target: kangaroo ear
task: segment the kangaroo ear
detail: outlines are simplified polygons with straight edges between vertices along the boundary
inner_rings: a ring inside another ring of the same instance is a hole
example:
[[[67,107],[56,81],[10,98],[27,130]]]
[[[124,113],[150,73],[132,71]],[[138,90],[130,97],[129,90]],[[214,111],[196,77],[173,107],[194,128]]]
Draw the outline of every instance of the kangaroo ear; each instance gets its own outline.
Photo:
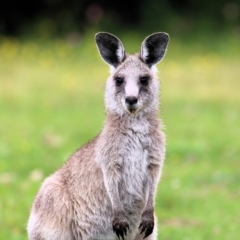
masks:
[[[95,40],[99,51],[101,56],[105,62],[112,66],[116,68],[123,60],[125,56],[125,53],[123,45],[121,41],[115,36],[111,34],[104,32],[100,32],[95,35]]]
[[[159,32],[157,33],[155,33],[147,37],[143,42],[141,46],[141,51],[140,56],[143,61],[150,67],[156,64],[161,60],[162,60],[165,54],[169,40],[169,37],[167,33]]]

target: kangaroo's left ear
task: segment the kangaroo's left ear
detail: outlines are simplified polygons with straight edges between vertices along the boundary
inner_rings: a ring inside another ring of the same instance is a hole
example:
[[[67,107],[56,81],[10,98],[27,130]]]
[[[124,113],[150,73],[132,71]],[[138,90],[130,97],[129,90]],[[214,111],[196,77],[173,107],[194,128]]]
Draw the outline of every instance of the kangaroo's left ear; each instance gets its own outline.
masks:
[[[141,46],[141,50],[140,55],[141,59],[150,67],[151,67],[156,64],[163,59],[164,56],[166,51],[169,40],[169,36],[167,33],[159,32],[157,33],[155,33],[147,37],[143,42]]]
[[[109,33],[104,32],[100,32],[95,35],[95,40],[99,51],[101,56],[105,62],[112,66],[116,68],[124,59],[125,57],[125,52],[124,47],[121,41],[115,36]]]

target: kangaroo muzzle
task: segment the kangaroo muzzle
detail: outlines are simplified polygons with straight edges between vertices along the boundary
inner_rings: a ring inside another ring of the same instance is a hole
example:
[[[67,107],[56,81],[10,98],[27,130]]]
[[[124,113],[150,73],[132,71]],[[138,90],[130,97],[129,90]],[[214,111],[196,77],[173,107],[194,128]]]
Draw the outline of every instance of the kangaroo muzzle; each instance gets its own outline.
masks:
[[[128,111],[132,113],[134,113],[137,109],[138,98],[134,96],[129,96],[125,98],[125,103]]]

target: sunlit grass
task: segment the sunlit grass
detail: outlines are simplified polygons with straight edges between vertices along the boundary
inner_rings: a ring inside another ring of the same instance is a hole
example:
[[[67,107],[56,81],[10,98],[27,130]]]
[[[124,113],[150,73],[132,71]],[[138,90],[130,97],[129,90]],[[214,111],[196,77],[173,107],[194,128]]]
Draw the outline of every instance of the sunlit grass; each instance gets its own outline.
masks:
[[[161,115],[166,126],[165,130],[168,140],[166,160],[156,202],[156,210],[158,215],[159,239],[166,240],[196,240],[201,239],[236,240],[239,236],[240,213],[239,209],[240,187],[239,161],[240,151],[240,130],[239,126],[240,102],[240,70],[239,45],[236,40],[226,37],[207,44],[196,38],[186,43],[172,37],[166,57],[159,65],[159,75],[161,79]],[[26,39],[0,38],[0,217],[0,239],[26,239],[25,229],[32,201],[43,179],[62,165],[72,152],[99,132],[104,121],[103,94],[105,81],[108,75],[108,68],[101,60],[96,49],[92,33],[84,37],[76,44],[60,39],[49,41],[37,39]],[[134,52],[138,51],[142,38],[132,32],[121,37],[126,45],[127,51]]]

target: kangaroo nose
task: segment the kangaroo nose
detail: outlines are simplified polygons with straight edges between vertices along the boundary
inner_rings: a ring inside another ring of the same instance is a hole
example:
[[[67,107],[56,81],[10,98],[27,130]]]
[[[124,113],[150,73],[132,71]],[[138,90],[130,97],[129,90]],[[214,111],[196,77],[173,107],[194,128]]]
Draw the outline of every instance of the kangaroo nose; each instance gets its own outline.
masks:
[[[133,96],[128,96],[130,97],[126,97],[125,102],[130,105],[133,105],[137,103],[138,101],[138,99],[137,98]]]

